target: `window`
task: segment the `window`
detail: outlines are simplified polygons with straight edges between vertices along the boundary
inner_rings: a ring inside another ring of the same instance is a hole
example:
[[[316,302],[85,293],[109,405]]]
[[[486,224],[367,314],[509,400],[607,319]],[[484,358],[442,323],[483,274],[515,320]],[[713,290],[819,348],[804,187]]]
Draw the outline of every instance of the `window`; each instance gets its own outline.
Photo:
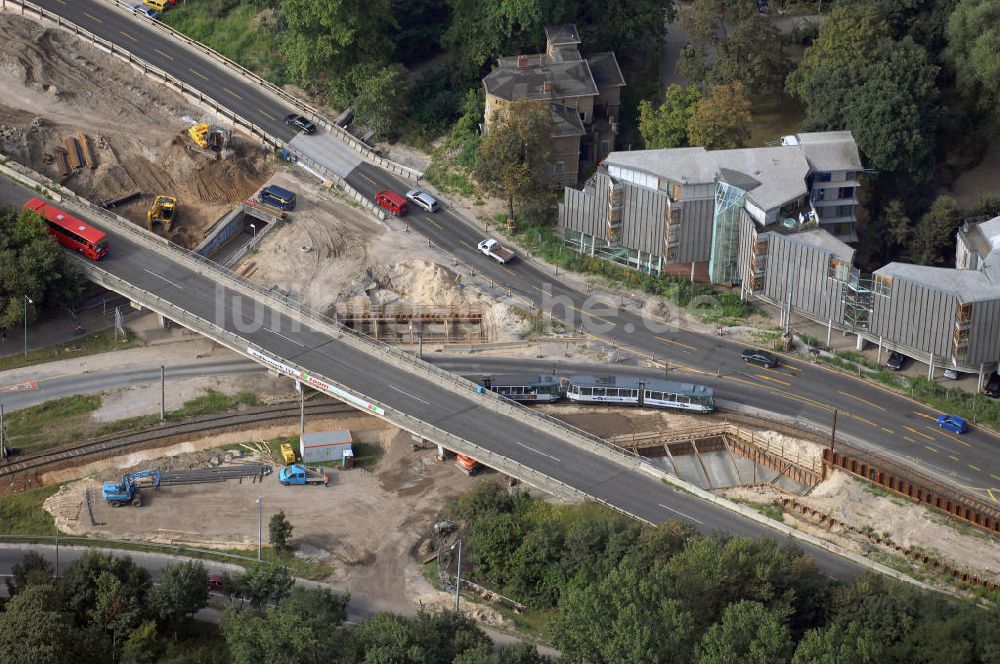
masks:
[[[843,217],[850,216],[853,208],[853,206],[849,205],[836,206],[836,216]]]
[[[561,174],[565,173],[565,161],[556,161],[554,170],[556,174]]]
[[[892,278],[881,275],[873,275],[873,289],[876,294],[882,296],[887,297],[890,295],[892,283]]]
[[[606,388],[593,388],[593,396],[606,396]]]
[[[815,197],[817,201],[821,201],[825,200],[826,190],[825,188],[818,188],[816,191],[816,195]]]
[[[854,187],[841,187],[839,191],[839,198],[844,199],[853,197],[854,191]]]
[[[816,178],[816,182],[831,182],[831,173],[826,173],[817,173]]]

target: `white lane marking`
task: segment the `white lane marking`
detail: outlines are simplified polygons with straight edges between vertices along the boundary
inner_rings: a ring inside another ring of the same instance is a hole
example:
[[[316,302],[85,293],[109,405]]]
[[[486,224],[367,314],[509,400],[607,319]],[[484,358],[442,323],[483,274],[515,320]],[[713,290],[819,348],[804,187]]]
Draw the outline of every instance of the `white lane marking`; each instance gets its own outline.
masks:
[[[387,385],[392,389],[411,398],[427,405],[431,405],[430,403],[413,395],[398,388],[392,385]]]
[[[658,503],[659,506],[665,509],[675,513],[696,523],[700,525],[705,525],[697,519],[675,509],[662,504],[663,503]]]
[[[268,331],[288,341],[296,344],[300,346],[300,347],[304,347],[304,344],[281,333],[277,331],[273,330],[269,328],[264,328]]]
[[[527,445],[520,441],[516,441],[518,445],[519,445],[535,453],[552,459],[558,462],[562,462],[558,458],[554,456],[541,451]]]
[[[146,272],[158,278],[179,289],[183,290],[183,287],[178,284],[172,280],[162,276],[146,268],[143,268]]]

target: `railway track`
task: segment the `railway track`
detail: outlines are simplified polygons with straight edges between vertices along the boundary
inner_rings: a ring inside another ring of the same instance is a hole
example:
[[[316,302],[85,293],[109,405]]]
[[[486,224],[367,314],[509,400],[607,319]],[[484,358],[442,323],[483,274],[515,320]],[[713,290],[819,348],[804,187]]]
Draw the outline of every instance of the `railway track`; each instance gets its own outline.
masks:
[[[298,418],[300,413],[298,404],[272,406],[234,413],[213,415],[121,434],[113,434],[81,443],[75,443],[24,455],[15,456],[0,464],[0,480],[27,473],[37,473],[72,463],[82,463],[84,459],[100,458],[151,447],[177,436],[201,433],[228,427],[243,428],[250,425]],[[334,401],[305,405],[305,414],[312,417],[353,412],[354,408]]]

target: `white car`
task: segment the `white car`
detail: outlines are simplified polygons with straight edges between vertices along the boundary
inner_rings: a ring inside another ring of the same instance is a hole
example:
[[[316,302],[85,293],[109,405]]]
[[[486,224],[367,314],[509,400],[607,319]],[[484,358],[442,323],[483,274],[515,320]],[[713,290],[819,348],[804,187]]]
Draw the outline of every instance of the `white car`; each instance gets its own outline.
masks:
[[[943,377],[952,380],[957,380],[959,376],[957,371],[952,368],[945,368],[943,371]]]
[[[418,188],[409,190],[406,194],[406,198],[414,204],[428,212],[435,212],[440,209],[440,205],[437,199],[424,190]]]

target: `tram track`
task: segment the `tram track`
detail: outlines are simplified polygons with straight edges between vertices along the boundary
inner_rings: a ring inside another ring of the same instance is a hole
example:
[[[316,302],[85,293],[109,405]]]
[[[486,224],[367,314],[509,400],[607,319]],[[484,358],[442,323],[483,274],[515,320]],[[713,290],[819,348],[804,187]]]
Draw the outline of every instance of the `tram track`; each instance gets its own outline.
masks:
[[[0,483],[15,485],[15,478],[28,474],[36,475],[71,464],[80,464],[107,457],[163,445],[179,436],[207,433],[220,429],[242,429],[252,425],[298,419],[300,415],[299,404],[282,404],[236,412],[217,414],[128,432],[112,434],[79,443],[74,443],[23,455],[17,455],[0,463]],[[313,417],[355,412],[355,408],[336,402],[306,404],[304,408],[306,416]]]

